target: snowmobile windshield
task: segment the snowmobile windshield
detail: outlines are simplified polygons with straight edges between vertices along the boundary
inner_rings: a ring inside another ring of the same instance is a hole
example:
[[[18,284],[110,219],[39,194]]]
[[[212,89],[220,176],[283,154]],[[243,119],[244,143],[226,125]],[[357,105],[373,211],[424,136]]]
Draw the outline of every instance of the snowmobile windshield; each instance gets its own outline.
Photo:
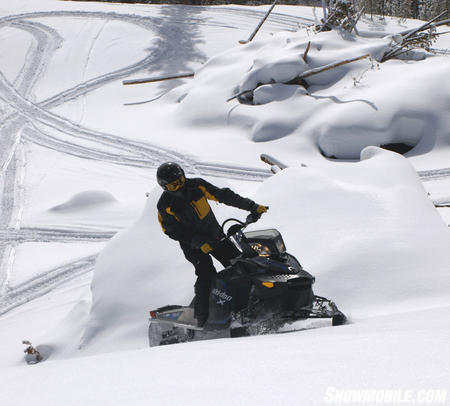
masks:
[[[245,232],[244,234],[247,240],[251,247],[261,255],[266,256],[275,256],[280,255],[286,252],[286,248],[280,232],[275,229],[270,229],[266,230],[262,230]]]

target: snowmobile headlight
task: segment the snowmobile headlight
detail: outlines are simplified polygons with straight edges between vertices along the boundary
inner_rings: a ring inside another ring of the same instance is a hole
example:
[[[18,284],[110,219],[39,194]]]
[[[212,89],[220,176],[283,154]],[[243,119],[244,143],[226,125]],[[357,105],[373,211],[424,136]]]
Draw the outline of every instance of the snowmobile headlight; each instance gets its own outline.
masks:
[[[250,245],[253,250],[256,251],[259,256],[268,257],[271,255],[270,249],[268,247],[257,242],[254,242],[250,244]]]

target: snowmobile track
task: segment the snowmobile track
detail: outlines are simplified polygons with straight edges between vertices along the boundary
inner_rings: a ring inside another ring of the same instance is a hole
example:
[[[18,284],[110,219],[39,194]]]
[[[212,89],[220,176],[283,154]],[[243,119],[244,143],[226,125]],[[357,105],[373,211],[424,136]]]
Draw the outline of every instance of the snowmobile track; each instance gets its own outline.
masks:
[[[2,242],[13,242],[17,243],[30,242],[58,242],[62,243],[75,242],[98,242],[107,241],[117,233],[113,231],[109,232],[103,231],[90,231],[71,229],[63,230],[65,229],[30,228],[24,227],[19,229],[10,229],[0,230],[0,245]]]
[[[450,168],[441,168],[443,169],[428,170],[418,171],[418,174],[422,181],[423,182],[438,180],[450,177]]]
[[[83,138],[95,143],[99,143],[117,149],[115,156],[103,156],[101,160],[108,160],[122,165],[129,163],[133,166],[151,167],[156,168],[160,163],[170,160],[176,160],[182,163],[190,173],[208,174],[212,176],[228,177],[252,180],[262,180],[271,174],[268,170],[248,169],[228,166],[225,171],[221,171],[221,166],[217,167],[213,164],[198,163],[192,158],[186,158],[186,154],[178,153],[151,144],[140,142],[134,142],[125,138],[87,129],[59,116],[42,109],[56,106],[87,93],[108,82],[130,74],[130,70],[143,69],[149,60],[153,60],[154,55],[152,53],[149,57],[129,67],[87,81],[52,97],[38,104],[33,103],[25,98],[21,98],[12,85],[8,84],[6,78],[3,77],[3,83],[8,90],[7,102],[16,109],[16,114],[23,115],[34,125],[35,129],[39,129],[35,122],[36,120],[45,125],[72,137]],[[80,14],[98,17],[107,17],[130,20],[136,22],[134,16],[111,13],[92,13],[86,12]],[[19,14],[16,18],[26,18],[42,16],[53,16],[58,15],[79,16],[80,12],[42,13]],[[28,131],[28,140],[34,140],[42,146],[49,146],[47,134],[47,143],[37,139],[39,133],[34,130],[32,138]],[[80,147],[86,155],[86,147],[78,146],[72,154],[80,157]],[[118,154],[122,156],[125,149],[131,156],[124,159],[117,159]],[[91,159],[96,159],[102,151],[98,149],[91,154]],[[138,23],[148,28],[148,23],[142,24],[143,17],[138,17]],[[8,17],[3,19],[8,22],[12,21],[14,17]],[[69,152],[67,148],[60,148],[61,152]],[[159,53],[164,55],[164,49],[159,48]],[[140,156],[144,159],[133,159]]]
[[[7,289],[5,295],[0,298],[0,315],[5,314],[12,309],[48,293],[58,286],[68,281],[93,270],[97,255],[91,255],[61,266],[49,270],[13,287]]]

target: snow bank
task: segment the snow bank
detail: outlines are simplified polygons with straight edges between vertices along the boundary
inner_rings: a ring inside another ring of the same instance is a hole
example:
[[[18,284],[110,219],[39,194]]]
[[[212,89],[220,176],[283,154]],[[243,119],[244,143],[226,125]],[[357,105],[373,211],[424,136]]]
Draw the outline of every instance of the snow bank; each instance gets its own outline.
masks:
[[[185,262],[178,245],[163,234],[157,219],[156,205],[162,190],[158,187],[151,191],[147,204],[141,216],[132,227],[116,235],[101,253],[97,261],[92,283],[92,303],[90,316],[81,346],[92,344],[94,348],[113,349],[142,347],[146,345],[146,326],[148,318],[148,311],[155,307],[165,305],[167,301],[184,304],[188,302],[193,290],[194,275]]]
[[[406,159],[400,155],[369,146],[361,154],[362,162],[292,169],[283,171],[267,181],[256,195],[258,201],[268,202],[272,211],[257,227],[276,225],[284,235],[288,250],[294,253],[306,268],[317,277],[316,293],[334,298],[343,309],[356,318],[448,303],[450,278],[448,271],[450,234],[447,227],[429,199],[417,175]]]
[[[282,232],[289,251],[298,257],[307,270],[317,276],[316,293],[335,299],[342,309],[356,318],[385,314],[450,303],[448,265],[450,261],[448,248],[450,237],[446,226],[428,198],[415,172],[406,159],[397,154],[372,147],[363,150],[361,163],[332,164],[311,168],[291,168],[283,171],[264,182],[254,199],[270,206],[270,211],[254,228],[276,227]],[[157,221],[156,203],[161,191],[155,188],[151,194],[143,214],[133,227],[117,235],[102,252],[98,259],[92,284],[93,303],[83,342],[83,347],[99,349],[137,348],[147,345],[147,310],[167,304],[188,304],[191,297],[194,278],[192,267],[184,258],[177,244],[163,234]]]
[[[141,215],[133,226],[115,235],[103,250],[97,260],[91,288],[92,292],[92,305],[82,344],[89,351],[117,350],[121,348],[136,348],[147,346],[147,333],[149,310],[168,304],[177,304],[188,305],[193,297],[193,286],[196,278],[191,264],[185,260],[178,243],[168,238],[162,231],[158,221],[156,205],[162,190],[158,185],[150,192],[147,203]],[[237,209],[228,209],[213,203],[215,212],[220,218],[233,216],[236,212],[245,213]],[[220,187],[230,186],[224,181],[213,182]]]

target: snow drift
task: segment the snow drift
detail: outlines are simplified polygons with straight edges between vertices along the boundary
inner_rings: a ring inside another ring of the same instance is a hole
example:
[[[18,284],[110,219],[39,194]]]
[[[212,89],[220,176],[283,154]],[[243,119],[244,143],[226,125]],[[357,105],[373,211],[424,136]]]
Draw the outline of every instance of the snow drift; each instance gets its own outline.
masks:
[[[450,63],[447,58],[429,55],[424,61],[407,61],[391,60],[381,64],[377,62],[392,42],[392,36],[386,35],[381,38],[364,38],[334,31],[311,35],[301,31],[296,33],[278,32],[270,40],[260,41],[232,49],[210,59],[196,74],[192,81],[172,91],[163,99],[168,103],[176,103],[179,120],[183,125],[194,124],[201,126],[233,126],[244,130],[253,142],[267,142],[287,137],[286,144],[291,145],[291,154],[312,153],[311,147],[329,157],[341,159],[359,159],[360,153],[366,146],[375,145],[403,144],[413,149],[408,156],[420,155],[431,151],[436,143],[448,146],[450,142],[448,130],[450,123],[448,108],[450,101],[450,83],[447,79]],[[283,84],[292,80],[305,71],[367,54],[371,57],[335,68],[307,78],[308,87]],[[252,101],[254,105],[239,104],[236,100],[226,103],[231,96],[256,88]],[[305,62],[304,55],[309,43],[310,47]]]
[[[283,234],[287,247],[317,279],[315,291],[336,301],[342,309],[356,319],[371,316],[447,304],[450,298],[448,290],[450,279],[447,269],[450,262],[448,229],[428,198],[415,171],[401,155],[370,146],[361,153],[362,161],[338,166],[327,164],[315,167],[288,168],[263,183],[253,199],[270,205],[270,210],[254,228],[278,228]],[[161,190],[154,189],[140,218],[133,227],[117,235],[103,251],[97,262],[92,285],[92,306],[82,345],[87,349],[108,350],[123,348],[138,348],[147,345],[147,310],[167,304],[188,304],[193,292],[194,273],[176,243],[163,234],[157,221],[156,204]]]
[[[106,205],[113,203],[117,201],[111,193],[105,191],[95,190],[91,190],[78,193],[65,202],[59,205],[57,205],[51,208],[50,211],[59,212],[66,212],[84,210]]]

